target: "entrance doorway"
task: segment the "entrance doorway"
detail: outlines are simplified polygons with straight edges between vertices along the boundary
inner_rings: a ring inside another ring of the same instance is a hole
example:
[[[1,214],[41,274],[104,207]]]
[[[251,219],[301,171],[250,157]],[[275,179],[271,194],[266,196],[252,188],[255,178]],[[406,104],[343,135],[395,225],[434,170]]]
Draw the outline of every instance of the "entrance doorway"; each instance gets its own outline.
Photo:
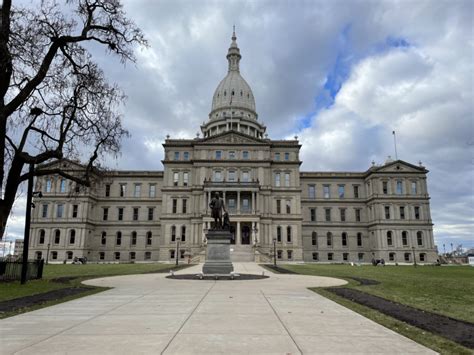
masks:
[[[245,224],[242,228],[241,233],[241,244],[244,245],[249,245],[250,243],[251,236],[250,235],[250,227],[246,225]]]

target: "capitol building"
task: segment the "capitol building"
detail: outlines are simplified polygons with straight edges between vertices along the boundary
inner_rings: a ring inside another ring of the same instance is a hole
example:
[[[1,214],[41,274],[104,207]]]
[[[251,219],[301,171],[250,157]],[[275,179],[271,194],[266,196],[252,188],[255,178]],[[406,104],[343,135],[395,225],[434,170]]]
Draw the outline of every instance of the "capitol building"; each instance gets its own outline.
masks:
[[[373,165],[360,172],[301,171],[300,146],[299,140],[272,140],[257,114],[255,99],[251,89],[240,73],[241,54],[234,34],[227,54],[228,73],[215,89],[208,120],[200,127],[202,135],[189,139],[175,139],[168,137],[164,142],[163,171],[113,171],[97,172],[90,187],[84,188],[59,176],[37,177],[36,188],[42,191],[42,198],[36,198],[32,217],[29,258],[43,258],[53,262],[71,261],[76,257],[84,257],[93,262],[139,262],[152,261],[175,262],[177,258],[183,262],[205,261],[206,233],[211,227],[209,203],[212,195],[217,192],[224,200],[232,225],[231,256],[234,261],[271,262],[275,249],[278,262],[370,263],[372,259],[383,259],[388,263],[420,263],[434,263],[438,257],[434,243],[427,184],[427,171],[424,166],[389,159],[382,165]],[[76,162],[65,160],[44,166],[58,165],[66,171],[76,175],[85,167]]]

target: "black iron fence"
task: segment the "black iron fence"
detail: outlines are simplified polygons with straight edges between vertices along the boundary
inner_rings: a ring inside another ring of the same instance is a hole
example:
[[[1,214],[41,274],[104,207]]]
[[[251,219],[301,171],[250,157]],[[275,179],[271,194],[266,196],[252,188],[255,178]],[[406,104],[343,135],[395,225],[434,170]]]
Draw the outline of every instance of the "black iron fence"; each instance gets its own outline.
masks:
[[[10,281],[21,280],[22,262],[21,260],[12,261],[10,260],[0,260],[0,281]],[[44,265],[44,260],[42,259],[40,260],[34,260],[28,261],[27,266],[27,280],[36,279],[41,279],[42,277]]]

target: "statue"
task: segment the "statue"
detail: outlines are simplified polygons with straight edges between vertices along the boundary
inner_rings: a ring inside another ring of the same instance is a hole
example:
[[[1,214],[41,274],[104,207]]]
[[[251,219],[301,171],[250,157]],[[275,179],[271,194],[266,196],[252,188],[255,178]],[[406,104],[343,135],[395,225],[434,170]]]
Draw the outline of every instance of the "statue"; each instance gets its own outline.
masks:
[[[214,230],[221,229],[223,229],[223,215],[222,211],[224,211],[227,215],[227,212],[225,208],[225,205],[223,200],[219,198],[219,194],[215,193],[209,205],[211,209],[211,217],[214,218]]]

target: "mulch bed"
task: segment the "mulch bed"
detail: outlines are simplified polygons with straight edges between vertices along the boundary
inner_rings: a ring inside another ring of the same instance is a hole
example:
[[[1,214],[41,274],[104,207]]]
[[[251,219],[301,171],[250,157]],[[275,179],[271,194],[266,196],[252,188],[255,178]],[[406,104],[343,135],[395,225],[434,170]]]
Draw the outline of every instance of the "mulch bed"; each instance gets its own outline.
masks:
[[[295,272],[284,268],[278,267],[280,266],[275,266],[272,264],[265,264],[265,267],[274,271],[281,274],[299,274]]]
[[[31,307],[43,303],[56,300],[75,295],[91,290],[93,288],[87,287],[73,287],[69,288],[64,288],[56,290],[49,291],[44,293],[33,295],[0,302],[0,313],[11,312],[15,311],[22,308]]]
[[[172,275],[165,277],[169,279],[182,280],[200,280],[229,281],[258,280],[269,278],[269,276],[260,275],[246,274],[239,274],[233,278],[229,275],[203,275],[201,279],[200,274],[183,274],[179,275]]]
[[[334,294],[376,310],[382,313],[422,329],[436,334],[460,344],[474,350],[474,324],[425,311],[387,300],[383,298],[365,293],[361,291],[342,287],[325,288]]]

